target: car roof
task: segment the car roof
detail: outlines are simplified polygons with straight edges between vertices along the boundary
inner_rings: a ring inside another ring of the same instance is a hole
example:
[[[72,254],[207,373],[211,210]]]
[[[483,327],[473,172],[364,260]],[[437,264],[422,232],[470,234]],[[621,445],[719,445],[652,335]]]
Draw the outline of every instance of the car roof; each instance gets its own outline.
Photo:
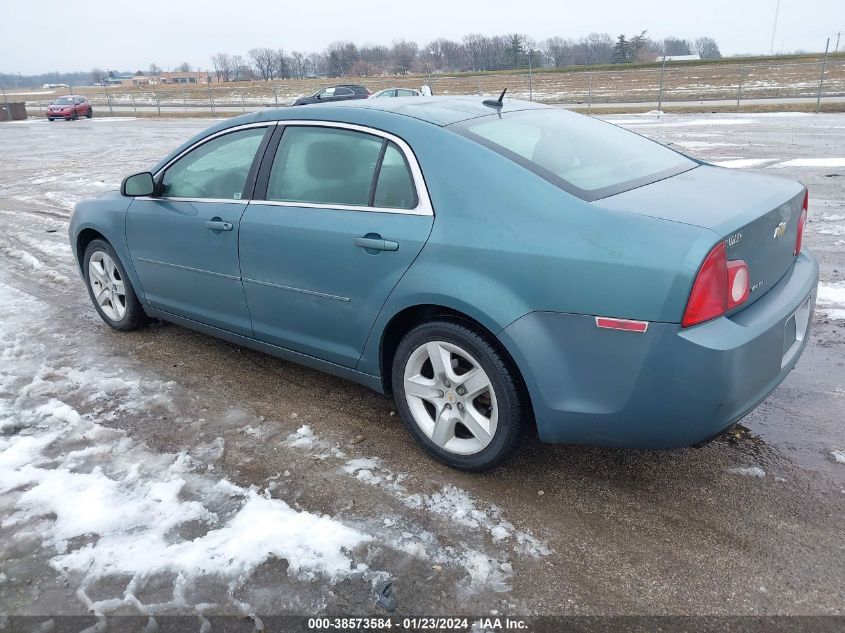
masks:
[[[342,115],[343,110],[352,108],[387,112],[410,117],[440,126],[444,126],[470,119],[497,113],[534,109],[546,109],[550,107],[532,102],[505,98],[501,109],[484,105],[483,100],[491,98],[482,96],[461,97],[445,96],[433,96],[431,97],[406,97],[398,99],[355,100],[309,105],[309,112],[327,112],[332,111]],[[276,115],[266,117],[274,119],[294,118],[303,111],[289,108],[275,110]]]

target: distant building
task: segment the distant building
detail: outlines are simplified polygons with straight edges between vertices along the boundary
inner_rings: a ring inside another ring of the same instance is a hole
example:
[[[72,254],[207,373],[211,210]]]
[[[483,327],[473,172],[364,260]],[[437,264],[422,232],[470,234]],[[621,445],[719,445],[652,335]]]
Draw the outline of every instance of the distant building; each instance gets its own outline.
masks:
[[[138,75],[121,78],[121,84],[128,86],[155,85],[160,84],[205,84],[216,81],[216,77],[211,76],[207,71],[192,71],[186,72],[180,71],[168,72],[170,71],[154,75]]]
[[[666,61],[693,61],[701,59],[700,55],[696,54],[689,55],[667,55],[665,58]],[[656,62],[662,62],[664,58],[660,56],[656,58]]]

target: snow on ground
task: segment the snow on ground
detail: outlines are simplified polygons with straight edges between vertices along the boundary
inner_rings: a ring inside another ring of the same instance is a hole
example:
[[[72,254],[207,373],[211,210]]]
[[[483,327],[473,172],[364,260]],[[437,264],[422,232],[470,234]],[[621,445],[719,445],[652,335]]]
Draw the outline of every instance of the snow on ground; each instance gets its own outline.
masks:
[[[716,161],[711,164],[713,164],[721,167],[738,169],[760,167],[779,160],[776,158],[741,158],[739,159]]]
[[[845,463],[845,451],[839,450],[833,450],[831,454],[835,462],[840,463]]]
[[[766,474],[764,470],[758,466],[752,466],[750,467],[738,467],[732,468],[728,470],[729,473],[744,476],[759,478],[765,477]]]
[[[828,284],[819,282],[817,298],[817,309],[833,319],[845,319],[845,283],[836,283]]]
[[[830,157],[826,158],[799,158],[788,160],[772,166],[774,167],[845,167],[845,158],[841,157]]]
[[[530,533],[516,528],[495,505],[482,503],[454,485],[412,495],[406,486],[407,474],[390,472],[375,458],[350,459],[343,450],[316,436],[309,425],[303,425],[280,444],[289,451],[309,450],[311,458],[336,466],[329,476],[350,477],[359,485],[376,486],[400,503],[403,512],[343,519],[315,513],[279,497],[283,487],[270,480],[264,488],[242,486],[215,474],[226,449],[224,439],[195,444],[177,453],[159,453],[122,431],[106,426],[129,416],[132,420],[167,419],[179,425],[180,409],[173,403],[178,386],[139,375],[120,359],[96,358],[56,327],[39,301],[0,282],[0,531],[5,539],[40,537],[40,549],[57,575],[68,579],[85,608],[99,614],[134,608],[149,614],[204,607],[192,601],[192,588],[210,578],[223,579],[231,602],[247,614],[251,606],[239,602],[239,593],[259,567],[274,560],[286,560],[290,582],[336,582],[353,575],[375,586],[391,576],[388,571],[368,566],[370,548],[383,548],[459,572],[463,591],[508,591],[513,558],[546,556],[551,551]],[[172,578],[172,588],[155,602],[142,602],[146,585],[161,577]],[[264,437],[270,431],[262,419],[247,417],[243,432],[252,437]],[[115,579],[123,589],[106,597],[96,588]],[[442,530],[422,527],[433,523],[444,526]]]
[[[497,590],[504,590],[513,571],[510,559],[512,555],[536,558],[549,555],[552,551],[529,531],[517,529],[495,504],[485,504],[474,498],[467,492],[453,485],[447,485],[427,493],[410,493],[411,480],[407,473],[396,473],[383,466],[381,460],[371,457],[347,459],[343,451],[315,435],[309,426],[303,425],[285,441],[286,446],[312,451],[311,458],[322,460],[332,459],[340,464],[338,471],[354,478],[366,485],[376,487],[401,502],[405,507],[445,523],[452,530],[470,535],[459,547],[443,546],[435,535],[425,530],[399,529],[399,537],[387,535],[387,542],[399,550],[418,556],[423,556],[440,565],[461,565],[469,573],[472,587],[489,586]],[[481,551],[477,544],[478,537],[485,534],[498,546],[497,551]],[[385,519],[385,525],[400,528],[405,520],[399,516]]]
[[[726,142],[716,142],[689,140],[678,140],[673,143],[673,145],[693,150],[718,148],[727,147],[739,147],[741,144]]]
[[[287,559],[289,576],[306,581],[320,575],[331,579],[368,572],[366,565],[354,562],[350,552],[373,537],[331,518],[293,509],[284,500],[209,475],[207,465],[187,453],[158,454],[119,431],[99,424],[125,411],[168,411],[170,384],[142,379],[125,369],[103,370],[52,364],[50,347],[66,348],[74,344],[51,331],[49,319],[39,319],[36,300],[0,283],[0,505],[5,509],[0,529],[20,534],[40,533],[44,547],[52,552],[50,563],[57,573],[82,578],[77,595],[97,614],[128,605],[139,605],[133,589],[156,574],[173,574],[177,578],[171,598],[158,605],[143,605],[148,611],[185,606],[184,588],[200,576],[214,575],[225,580],[232,592],[263,562],[273,557]],[[129,577],[124,597],[97,602],[88,596],[87,588],[100,579],[117,575]],[[188,525],[194,525],[190,535],[181,532]]]

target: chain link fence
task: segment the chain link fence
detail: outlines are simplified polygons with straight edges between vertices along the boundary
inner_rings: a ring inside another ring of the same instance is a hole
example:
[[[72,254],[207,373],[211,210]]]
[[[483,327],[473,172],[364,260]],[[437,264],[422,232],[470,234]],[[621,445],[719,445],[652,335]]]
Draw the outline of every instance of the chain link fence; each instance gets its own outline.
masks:
[[[610,108],[659,108],[698,105],[741,109],[745,106],[782,106],[786,104],[804,104],[804,109],[818,109],[826,100],[845,104],[845,57],[839,55],[823,60],[746,61],[703,64],[668,61],[664,64],[645,67],[616,67],[597,70],[575,68],[561,69],[523,69],[477,73],[438,73],[392,76],[302,79],[197,84],[94,87],[72,87],[26,100],[30,115],[38,115],[54,98],[63,94],[83,94],[88,96],[98,116],[229,116],[266,108],[292,105],[296,98],[312,94],[321,88],[339,83],[361,83],[373,92],[390,87],[418,88],[428,84],[435,95],[498,95],[505,86],[510,97],[599,111]]]

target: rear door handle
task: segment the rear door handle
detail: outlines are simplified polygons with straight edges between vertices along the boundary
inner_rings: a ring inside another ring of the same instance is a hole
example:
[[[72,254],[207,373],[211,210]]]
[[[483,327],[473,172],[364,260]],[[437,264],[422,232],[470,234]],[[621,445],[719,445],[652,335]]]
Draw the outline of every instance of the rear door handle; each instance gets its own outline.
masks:
[[[205,226],[210,230],[215,231],[230,231],[234,228],[232,223],[223,221],[219,219],[213,219],[205,222]]]
[[[386,251],[396,251],[400,248],[398,242],[383,239],[380,237],[360,237],[354,238],[353,243],[355,246],[367,249]]]

